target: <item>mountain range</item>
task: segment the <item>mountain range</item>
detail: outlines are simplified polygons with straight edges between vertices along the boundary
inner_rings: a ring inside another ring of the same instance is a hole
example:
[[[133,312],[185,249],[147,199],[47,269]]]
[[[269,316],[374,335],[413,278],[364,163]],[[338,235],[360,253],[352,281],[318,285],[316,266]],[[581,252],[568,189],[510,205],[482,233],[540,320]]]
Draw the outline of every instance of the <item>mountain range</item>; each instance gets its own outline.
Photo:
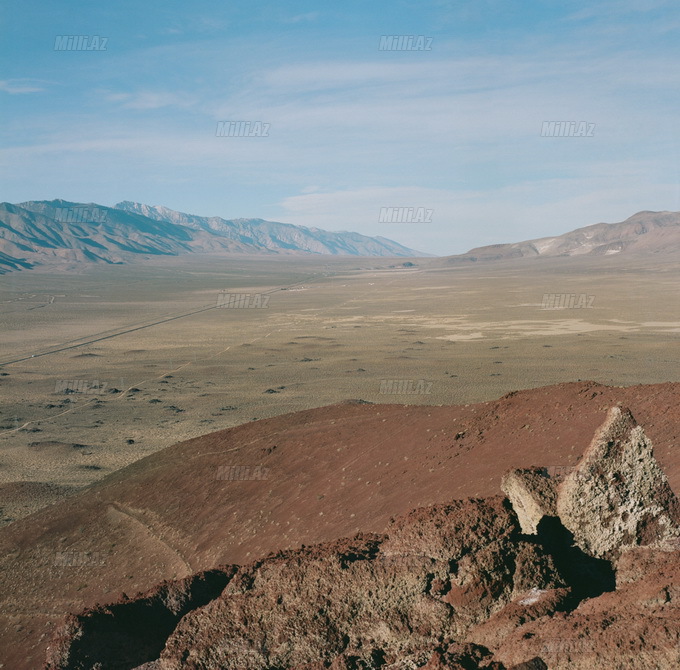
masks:
[[[662,211],[640,211],[622,222],[614,223],[599,223],[576,229],[559,236],[539,238],[515,243],[497,244],[474,248],[466,253],[437,259],[436,263],[446,265],[470,262],[508,260],[526,258],[570,256],[607,256],[617,254],[627,254],[646,255],[662,253],[680,253],[680,212]]]
[[[242,219],[228,220],[217,217],[201,217],[174,211],[164,207],[122,202],[112,208],[92,203],[76,203],[63,200],[48,201],[33,201],[16,204],[0,203],[0,274],[15,270],[30,269],[38,266],[63,267],[86,262],[93,263],[124,264],[152,256],[172,256],[191,253],[236,254],[318,254],[364,256],[410,257],[427,255],[382,237],[371,237],[351,232],[334,232],[259,219]]]
[[[429,255],[380,236],[371,237],[352,232],[335,232],[254,218],[224,219],[220,217],[204,217],[172,210],[166,207],[123,201],[113,207],[55,200],[25,202],[20,204],[0,203],[0,273],[43,266],[58,269],[86,263],[126,264],[152,256],[173,256],[193,253],[230,254],[304,254],[391,257],[424,257]],[[465,253],[431,260],[434,267],[464,263],[567,256],[601,257],[619,254],[650,255],[680,253],[680,212],[662,211],[641,211],[619,223],[599,223],[576,229],[558,236],[474,248]]]

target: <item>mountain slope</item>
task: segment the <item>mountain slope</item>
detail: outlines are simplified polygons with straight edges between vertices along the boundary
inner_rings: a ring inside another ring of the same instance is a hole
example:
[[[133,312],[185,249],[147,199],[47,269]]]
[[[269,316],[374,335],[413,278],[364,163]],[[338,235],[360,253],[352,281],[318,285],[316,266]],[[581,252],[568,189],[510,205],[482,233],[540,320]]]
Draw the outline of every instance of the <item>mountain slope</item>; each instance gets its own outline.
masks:
[[[538,465],[552,470],[575,465],[609,407],[621,403],[629,407],[654,444],[655,454],[675,491],[680,490],[680,460],[674,448],[680,429],[680,383],[615,388],[582,381],[512,393],[494,402],[444,407],[357,404],[341,404],[253,422],[186,441],[135,462],[76,495],[0,529],[0,662],[17,670],[40,667],[53,627],[66,613],[148,589],[164,579],[177,579],[226,563],[246,564],[276,551],[353,535],[357,532],[384,533],[392,516],[404,514],[415,508],[460,498],[498,495],[502,474],[510,468]],[[258,477],[228,477],[231,466],[263,467]]]
[[[169,582],[131,599],[127,597],[69,616],[52,638],[46,670],[74,670],[87,667],[169,670],[212,668],[227,670],[288,670],[430,668],[508,669],[605,670],[615,667],[674,669],[680,659],[677,641],[680,630],[680,505],[654,455],[652,444],[628,409],[613,405],[573,471],[557,478],[544,468],[512,469],[502,478],[509,498],[456,500],[420,508],[390,520],[384,533],[371,533],[275,553],[240,566],[229,565]],[[475,650],[481,663],[441,663],[462,652]],[[553,648],[553,640],[567,634],[568,647]],[[596,541],[612,540],[604,550]],[[528,511],[536,523],[526,524]]]
[[[56,269],[86,263],[126,264],[151,256],[174,255],[193,253],[241,254],[339,254],[373,256],[415,256],[419,253],[383,238],[372,238],[354,233],[335,233],[254,219],[230,222],[218,218],[204,219],[167,210],[128,203],[112,208],[90,203],[76,203],[63,200],[33,201],[18,204],[0,203],[0,273],[46,265]]]
[[[0,250],[6,259],[0,258],[0,272],[21,266],[27,268],[39,265],[59,265],[68,262],[99,262],[117,264],[129,262],[140,256],[174,255],[191,252],[195,241],[195,233],[182,226],[154,221],[145,217],[94,204],[82,204],[59,200],[48,202],[31,202],[14,205],[7,203],[0,204]]]
[[[323,254],[335,254],[381,256],[423,256],[423,254],[382,237],[371,238],[357,233],[347,232],[331,232],[316,228],[310,228],[255,218],[226,220],[219,217],[202,217],[175,211],[161,206],[152,206],[125,201],[117,204],[116,208],[129,212],[140,214],[158,221],[165,221],[204,231],[248,244],[253,244],[264,249],[300,251]]]
[[[680,212],[662,212],[642,211],[619,223],[599,223],[576,229],[559,236],[541,238],[514,243],[489,245],[472,249],[464,254],[451,256],[433,261],[437,265],[447,265],[465,262],[505,260],[531,257],[582,256],[604,256],[621,253],[636,254],[680,253]]]

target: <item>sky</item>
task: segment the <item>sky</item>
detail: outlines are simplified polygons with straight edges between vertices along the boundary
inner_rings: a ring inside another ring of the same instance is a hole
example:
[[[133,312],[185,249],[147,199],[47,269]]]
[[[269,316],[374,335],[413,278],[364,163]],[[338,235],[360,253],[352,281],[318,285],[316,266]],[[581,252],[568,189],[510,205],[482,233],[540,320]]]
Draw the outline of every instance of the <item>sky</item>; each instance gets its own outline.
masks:
[[[640,210],[680,210],[680,6],[676,0],[559,1],[553,0],[226,1],[120,0],[108,3],[79,0],[5,2],[0,7],[0,200],[14,203],[55,198],[109,206],[130,200],[205,216],[260,218],[331,230],[347,230],[390,238],[412,248],[438,255],[461,253],[478,246],[560,234],[591,223],[622,221]],[[544,124],[568,121],[587,136],[544,136]],[[250,137],[219,136],[217,128],[233,121],[249,122]],[[54,49],[69,36],[87,36],[86,49]],[[389,48],[383,36],[411,36],[411,49]],[[384,219],[385,208],[414,208],[398,220]]]

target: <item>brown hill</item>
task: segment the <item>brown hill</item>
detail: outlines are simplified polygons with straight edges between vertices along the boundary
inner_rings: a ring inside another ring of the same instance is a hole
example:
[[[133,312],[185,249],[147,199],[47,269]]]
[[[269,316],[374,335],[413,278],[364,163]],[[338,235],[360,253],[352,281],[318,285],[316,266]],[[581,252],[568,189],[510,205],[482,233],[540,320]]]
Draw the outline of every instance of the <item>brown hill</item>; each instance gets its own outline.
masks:
[[[497,244],[475,248],[466,253],[433,260],[431,265],[436,266],[481,261],[511,260],[525,258],[586,255],[584,256],[603,256],[617,254],[678,254],[680,250],[680,212],[661,211],[663,212],[641,211],[622,222],[614,223],[599,223],[580,228],[558,236],[541,238],[515,243]]]
[[[165,579],[180,579],[222,564],[245,564],[277,551],[364,532],[384,534],[392,516],[406,514],[412,509],[456,499],[498,495],[502,474],[512,468],[534,465],[552,470],[576,465],[609,408],[620,402],[629,407],[654,444],[656,458],[668,476],[672,490],[680,491],[680,459],[673,449],[680,434],[680,383],[614,388],[583,382],[511,393],[497,401],[468,406],[428,407],[347,403],[251,423],[181,443],[131,465],[77,495],[0,530],[1,579],[0,642],[5,668],[34,668],[42,665],[50,635],[65,613],[150,589]]]
[[[248,670],[349,668],[504,668],[549,667],[559,670],[570,668],[676,668],[680,657],[677,638],[680,633],[680,507],[653,455],[651,443],[629,411],[613,407],[576,468],[564,478],[552,477],[544,470],[514,470],[503,480],[513,490],[509,498],[471,499],[421,508],[391,521],[384,535],[366,535],[275,554],[242,567],[230,566],[161,586],[134,599],[85,610],[60,627],[48,651],[48,670],[139,668],[166,670],[209,668]],[[522,535],[519,515],[538,501],[532,525]],[[554,647],[553,634],[564,635],[570,646]],[[599,558],[604,538],[610,560]]]

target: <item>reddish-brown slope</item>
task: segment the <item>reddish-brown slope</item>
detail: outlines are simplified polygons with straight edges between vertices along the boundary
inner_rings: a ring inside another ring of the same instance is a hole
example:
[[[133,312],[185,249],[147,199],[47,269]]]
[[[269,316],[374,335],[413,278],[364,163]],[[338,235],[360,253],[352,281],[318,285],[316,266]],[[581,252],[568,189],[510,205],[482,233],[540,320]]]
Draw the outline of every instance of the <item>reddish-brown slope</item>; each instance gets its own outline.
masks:
[[[654,444],[656,456],[676,493],[680,490],[680,461],[673,449],[680,434],[680,383],[614,389],[585,381],[519,392],[486,404],[445,407],[343,404],[255,422],[181,443],[133,464],[80,494],[0,530],[0,632],[1,663],[16,669],[41,667],[51,630],[64,613],[150,588],[164,579],[178,578],[225,563],[244,563],[273,551],[352,535],[358,531],[383,533],[391,516],[405,513],[414,508],[451,499],[498,494],[502,474],[511,467],[575,465],[610,406],[621,403],[629,407]],[[218,467],[228,465],[263,466],[269,469],[267,480],[238,481],[217,480]]]

